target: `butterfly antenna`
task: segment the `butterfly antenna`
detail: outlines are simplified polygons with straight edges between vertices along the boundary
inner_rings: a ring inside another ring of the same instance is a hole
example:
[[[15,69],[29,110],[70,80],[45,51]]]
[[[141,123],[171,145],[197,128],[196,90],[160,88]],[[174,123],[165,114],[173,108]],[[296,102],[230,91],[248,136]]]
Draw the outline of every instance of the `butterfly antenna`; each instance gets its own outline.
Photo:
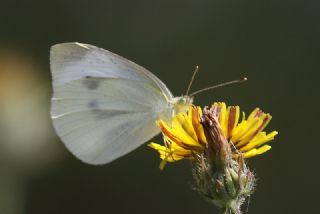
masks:
[[[193,82],[196,75],[199,70],[199,66],[196,66],[191,79],[190,81],[185,95],[189,95],[188,94],[191,88]]]
[[[245,76],[244,78],[236,80],[226,82],[216,85],[204,88],[194,92],[189,95],[192,96],[193,96],[199,93],[210,90],[225,86],[234,84],[239,83],[241,83],[247,81],[247,79]]]

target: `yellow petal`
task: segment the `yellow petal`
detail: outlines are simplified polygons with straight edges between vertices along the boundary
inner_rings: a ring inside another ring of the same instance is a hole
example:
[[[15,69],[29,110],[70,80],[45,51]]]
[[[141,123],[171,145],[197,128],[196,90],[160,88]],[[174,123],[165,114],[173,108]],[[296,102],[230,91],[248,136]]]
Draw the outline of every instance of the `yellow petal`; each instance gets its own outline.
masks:
[[[245,153],[244,154],[244,158],[249,158],[262,154],[271,149],[271,146],[267,145],[265,145],[257,149],[253,149]]]
[[[239,106],[231,106],[227,108],[227,125],[226,123],[227,129],[225,134],[228,140],[229,139],[232,135],[234,129],[238,123],[240,111]]]
[[[226,105],[223,101],[222,103],[219,103],[219,107],[221,108],[219,119],[220,126],[223,131],[223,133],[227,133],[227,114]]]
[[[252,149],[260,146],[265,143],[274,139],[274,135],[275,137],[278,133],[277,131],[273,131],[267,135],[266,134],[265,132],[261,132],[253,139],[246,145],[245,146],[240,148],[240,151],[245,152]]]
[[[200,123],[200,117],[202,114],[201,108],[199,107],[193,107],[192,110],[192,125],[197,137],[197,139],[201,145],[203,145],[207,143],[203,128],[203,127]]]

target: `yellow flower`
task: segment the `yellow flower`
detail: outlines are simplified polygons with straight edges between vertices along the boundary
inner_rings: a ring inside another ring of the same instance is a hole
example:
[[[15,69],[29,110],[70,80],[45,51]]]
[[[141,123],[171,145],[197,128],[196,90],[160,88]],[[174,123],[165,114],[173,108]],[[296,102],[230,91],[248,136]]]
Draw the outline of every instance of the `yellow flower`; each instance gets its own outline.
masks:
[[[243,112],[242,121],[239,123],[240,109],[238,106],[232,106],[226,107],[225,103],[221,102],[219,103],[214,103],[210,109],[213,115],[219,123],[222,133],[233,149],[233,157],[236,158],[240,152],[242,153],[244,158],[249,158],[263,153],[272,148],[268,145],[263,145],[268,141],[273,140],[275,135],[277,135],[276,131],[267,134],[263,130],[272,118],[270,114],[266,114],[257,107],[246,120]],[[200,107],[190,106],[187,112],[180,113],[172,118],[171,125],[161,120],[157,121],[157,124],[163,133],[165,146],[154,143],[150,143],[149,146],[157,150],[160,154],[162,161],[159,168],[163,169],[166,163],[180,160],[184,158],[193,158],[195,154],[200,154],[205,151],[207,142],[201,122],[202,111]]]

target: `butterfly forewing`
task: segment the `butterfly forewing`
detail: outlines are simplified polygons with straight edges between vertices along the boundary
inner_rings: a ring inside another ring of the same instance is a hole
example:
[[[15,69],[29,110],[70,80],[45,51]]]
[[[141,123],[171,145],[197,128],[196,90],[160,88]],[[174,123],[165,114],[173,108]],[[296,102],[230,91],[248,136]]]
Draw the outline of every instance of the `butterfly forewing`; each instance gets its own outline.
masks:
[[[56,131],[69,150],[82,161],[93,164],[100,164],[107,163],[133,150],[157,134],[159,130],[155,124],[155,120],[161,115],[170,115],[172,110],[169,102],[172,98],[171,93],[163,83],[151,73],[142,67],[132,62],[110,52],[93,46],[76,43],[66,43],[53,46],[51,52],[51,69],[53,77],[53,92],[51,115]]]

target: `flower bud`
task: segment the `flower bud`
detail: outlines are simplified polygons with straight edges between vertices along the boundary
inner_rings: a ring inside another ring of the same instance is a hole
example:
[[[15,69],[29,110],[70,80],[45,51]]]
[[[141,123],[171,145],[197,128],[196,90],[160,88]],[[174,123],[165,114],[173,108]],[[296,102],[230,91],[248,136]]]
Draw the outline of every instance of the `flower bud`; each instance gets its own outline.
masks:
[[[197,155],[195,159],[192,161],[194,182],[194,187],[203,197],[212,202],[223,210],[230,211],[237,214],[241,213],[240,207],[247,197],[253,192],[255,180],[253,173],[248,168],[245,163],[241,153],[235,161],[232,157],[232,151],[231,146],[224,134],[216,117],[210,109],[205,108],[202,117],[202,123],[207,142],[206,146],[204,149],[203,153]]]

